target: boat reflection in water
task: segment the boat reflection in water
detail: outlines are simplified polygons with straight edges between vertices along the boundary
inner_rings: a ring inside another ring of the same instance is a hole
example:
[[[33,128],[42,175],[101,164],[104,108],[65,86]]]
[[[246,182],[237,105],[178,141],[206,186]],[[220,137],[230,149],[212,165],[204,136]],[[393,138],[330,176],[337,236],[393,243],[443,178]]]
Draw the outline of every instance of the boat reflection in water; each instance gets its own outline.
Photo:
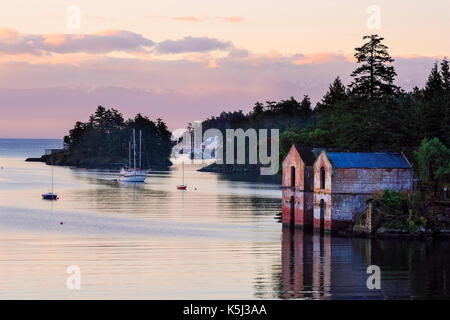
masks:
[[[450,246],[449,241],[432,241],[380,239],[342,238],[283,227],[282,242],[281,278],[279,282],[279,298],[286,299],[383,299],[446,298],[450,297],[450,274],[447,274],[446,266],[450,265],[450,257],[443,252],[449,252]],[[367,274],[367,267],[371,265],[378,265],[381,270],[381,289],[370,290],[367,286],[367,280],[374,272]]]

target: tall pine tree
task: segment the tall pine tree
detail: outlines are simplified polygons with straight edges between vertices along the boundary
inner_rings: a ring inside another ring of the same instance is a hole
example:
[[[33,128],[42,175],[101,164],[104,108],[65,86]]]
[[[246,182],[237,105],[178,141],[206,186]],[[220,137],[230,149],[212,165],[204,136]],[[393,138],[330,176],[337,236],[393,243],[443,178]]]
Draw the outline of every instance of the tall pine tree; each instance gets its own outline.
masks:
[[[324,96],[321,101],[319,101],[316,105],[315,111],[321,112],[327,110],[332,106],[338,102],[344,100],[347,96],[346,89],[341,80],[338,76],[336,78],[331,85],[330,83],[329,89]]]
[[[372,35],[368,36],[364,36],[362,40],[368,40],[362,47],[356,48],[355,58],[357,59],[357,63],[361,64],[351,75],[354,79],[350,86],[352,93],[361,96],[365,97],[371,100],[393,95],[399,92],[399,87],[395,86],[393,83],[397,74],[396,73],[394,68],[391,64],[394,60],[387,52],[388,47],[382,44],[383,38],[377,35]]]
[[[437,94],[440,94],[443,88],[443,83],[441,75],[439,71],[438,63],[436,62],[435,62],[429,76],[428,77],[424,90],[425,94],[425,96],[430,97]]]
[[[448,93],[450,90],[450,78],[449,63],[447,59],[445,57],[441,63],[441,72],[443,89]]]

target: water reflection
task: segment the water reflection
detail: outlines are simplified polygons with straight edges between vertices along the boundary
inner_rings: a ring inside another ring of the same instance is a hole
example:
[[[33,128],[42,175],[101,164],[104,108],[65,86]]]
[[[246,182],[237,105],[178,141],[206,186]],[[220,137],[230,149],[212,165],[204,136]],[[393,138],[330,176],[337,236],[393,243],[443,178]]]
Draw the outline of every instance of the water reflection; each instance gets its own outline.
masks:
[[[446,241],[418,241],[386,239],[361,239],[332,237],[326,234],[322,236],[300,230],[293,230],[283,227],[282,240],[281,271],[275,285],[279,291],[279,298],[286,299],[353,299],[369,298],[384,299],[437,298],[448,298],[450,281],[447,274],[450,263],[450,257],[446,254],[441,254],[450,250],[450,243]],[[366,272],[368,265],[378,265],[381,270],[381,290],[368,290],[366,283],[369,276]]]
[[[196,171],[196,166],[185,165],[186,192],[175,189],[181,180],[181,171],[176,166],[167,172],[151,171],[149,183],[135,185],[116,182],[117,172],[55,167],[55,187],[62,201],[52,202],[43,201],[40,196],[51,184],[50,168],[42,163],[25,163],[23,158],[10,157],[0,158],[0,201],[0,298],[148,298],[238,299],[261,298],[301,299],[358,298],[448,298],[450,285],[448,276],[450,242],[436,241],[432,242],[338,238],[284,229],[272,219],[281,209],[279,182],[270,181],[271,177],[228,176]],[[66,289],[66,266],[78,263],[83,269],[83,290],[77,294]],[[382,291],[371,291],[366,288],[366,267],[372,264],[379,265],[382,271]]]

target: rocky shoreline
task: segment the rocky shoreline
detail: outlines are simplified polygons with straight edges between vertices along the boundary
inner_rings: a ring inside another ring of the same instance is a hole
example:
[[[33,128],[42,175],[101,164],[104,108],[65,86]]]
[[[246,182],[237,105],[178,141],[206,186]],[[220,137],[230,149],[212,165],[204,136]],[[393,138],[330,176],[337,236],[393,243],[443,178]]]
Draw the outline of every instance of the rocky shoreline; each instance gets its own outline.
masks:
[[[238,174],[246,173],[255,174],[259,174],[260,172],[261,165],[254,164],[256,165],[236,164],[231,165],[223,164],[219,164],[213,163],[209,165],[208,165],[197,170],[197,171],[204,172],[211,172],[231,174],[235,173]]]

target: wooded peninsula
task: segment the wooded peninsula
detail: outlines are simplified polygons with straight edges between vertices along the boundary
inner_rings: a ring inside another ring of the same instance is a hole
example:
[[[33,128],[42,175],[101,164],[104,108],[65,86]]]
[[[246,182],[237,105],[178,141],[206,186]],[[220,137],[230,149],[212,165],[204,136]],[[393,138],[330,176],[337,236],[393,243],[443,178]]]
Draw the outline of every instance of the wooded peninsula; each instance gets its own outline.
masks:
[[[94,114],[92,114],[87,122],[76,122],[75,126],[64,139],[64,149],[51,155],[44,155],[39,159],[49,164],[62,165],[89,168],[118,168],[128,163],[129,153],[129,146],[133,129],[142,132],[143,168],[151,167],[164,169],[171,165],[170,159],[171,149],[171,133],[164,122],[159,118],[154,122],[139,113],[132,119],[124,120],[123,115],[115,109],[106,109],[99,105]],[[27,159],[32,161],[37,159]]]

